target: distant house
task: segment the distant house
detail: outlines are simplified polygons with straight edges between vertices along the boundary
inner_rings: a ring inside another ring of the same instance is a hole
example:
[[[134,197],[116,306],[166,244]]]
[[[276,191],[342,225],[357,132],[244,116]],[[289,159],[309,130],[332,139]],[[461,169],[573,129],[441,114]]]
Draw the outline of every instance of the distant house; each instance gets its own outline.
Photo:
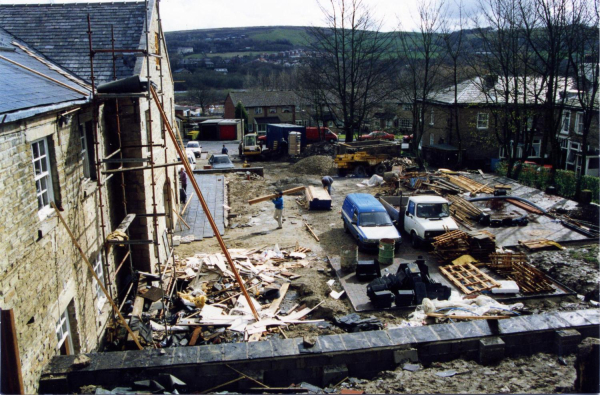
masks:
[[[290,123],[295,124],[297,119],[297,114],[303,101],[294,91],[251,91],[249,92],[233,92],[229,93],[225,101],[225,119],[235,119],[235,107],[240,101],[244,106],[248,114],[248,131],[265,131],[268,123]]]
[[[190,74],[192,73],[188,70],[184,68],[180,68],[176,70],[175,69],[173,73],[175,74],[179,74],[181,75],[186,74]]]
[[[194,51],[193,47],[180,47],[176,49],[177,54],[186,54],[193,53]]]
[[[228,69],[226,68],[215,68],[214,71],[219,73],[226,74],[228,73]]]
[[[210,61],[205,61],[204,63],[206,68],[207,68],[211,69],[215,67],[215,66],[214,62]]]
[[[492,101],[495,96],[494,92],[502,91],[501,82],[496,79],[492,81],[488,79],[475,78],[459,83],[457,92],[459,113],[458,124],[466,157],[471,164],[481,166],[490,166],[490,161],[502,159],[507,156],[497,137],[497,127],[494,115],[499,113],[497,108],[506,104],[498,100]],[[567,89],[573,97],[567,99],[563,113],[559,115],[562,119],[563,126],[558,137],[561,148],[560,168],[597,176],[599,172],[599,149],[598,110],[595,111],[595,119],[592,124],[587,147],[582,147],[581,141],[583,114],[575,96],[574,83],[570,80],[564,80],[560,83],[569,84]],[[453,136],[451,111],[454,101],[454,89],[451,87],[432,94],[432,99],[427,100],[426,114],[422,114],[425,124],[424,132],[421,143],[426,159],[434,159],[439,149],[456,151],[456,136]],[[527,119],[526,126],[534,135],[530,152],[525,152],[525,144],[520,143],[513,148],[517,158],[525,158],[534,162],[542,158],[543,117],[539,116],[536,124],[533,124],[533,117]],[[529,102],[517,104],[534,114],[541,111],[540,105],[532,102],[534,95],[532,94]],[[587,162],[582,164],[582,151],[587,148]],[[530,84],[535,85],[531,77]]]

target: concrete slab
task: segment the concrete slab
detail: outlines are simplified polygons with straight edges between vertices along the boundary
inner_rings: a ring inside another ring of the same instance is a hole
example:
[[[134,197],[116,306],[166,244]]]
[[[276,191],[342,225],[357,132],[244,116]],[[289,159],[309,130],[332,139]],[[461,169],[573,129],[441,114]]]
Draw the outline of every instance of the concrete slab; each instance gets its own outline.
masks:
[[[295,356],[299,355],[299,351],[294,339],[284,339],[286,340],[279,339],[271,340],[272,344],[273,354],[274,357],[280,357]]]
[[[224,235],[224,229],[225,211],[223,206],[225,194],[225,177],[222,175],[201,175],[195,174],[195,179],[203,195],[204,199],[221,235]],[[188,195],[192,200],[189,205],[183,218],[192,229],[188,229],[182,223],[183,231],[177,226],[175,234],[183,237],[193,235],[196,242],[206,238],[214,237],[214,233],[201,206],[198,198],[194,192],[192,186],[188,185],[187,191]]]
[[[198,363],[211,362],[221,362],[223,359],[223,347],[222,343],[217,345],[213,345],[199,346],[198,357]]]
[[[357,278],[354,272],[350,273],[342,273],[339,256],[334,256],[330,258],[330,263],[346,293],[353,307],[357,312],[374,311],[379,311],[384,310],[374,306],[368,297],[365,289],[371,280],[362,281]],[[429,268],[430,276],[433,280],[448,286],[454,291],[459,292],[439,271],[439,266],[432,256],[424,252],[412,254],[404,254],[402,258],[394,258],[392,265],[381,265],[382,276],[385,270],[392,274],[396,273],[401,263],[410,263],[415,261],[419,255],[423,255]],[[399,307],[394,305],[388,310],[401,309],[409,309],[413,310],[417,306]],[[375,255],[369,255],[364,259],[376,259]]]
[[[248,343],[248,359],[271,358],[273,355],[273,350],[270,342],[266,341],[260,341],[256,342],[252,342]]]
[[[560,242],[588,240],[586,236],[567,228],[544,215],[531,214],[522,209],[511,204],[507,203],[503,212],[517,216],[527,215],[530,221],[528,225],[521,227],[476,227],[476,229],[485,229],[495,235],[497,246],[506,247],[519,245],[518,240],[528,240],[544,238]],[[478,182],[491,185],[500,184],[507,184],[513,186],[510,195],[526,199],[546,210],[561,208],[572,209],[577,207],[577,202],[557,196],[549,195],[538,189],[525,186],[505,177],[499,177],[492,174],[486,174],[485,179],[479,174],[469,174],[468,177]],[[485,202],[473,202],[478,207],[485,208]],[[478,197],[492,196],[487,194],[478,194]],[[464,198],[469,198],[468,194],[464,194]]]
[[[388,335],[394,345],[405,345],[412,344],[416,343],[416,339],[408,327],[406,328],[396,328],[388,330]]]
[[[324,336],[321,336],[317,339],[320,345],[323,352],[341,352],[346,351],[346,348],[340,336],[341,335],[328,335]]]

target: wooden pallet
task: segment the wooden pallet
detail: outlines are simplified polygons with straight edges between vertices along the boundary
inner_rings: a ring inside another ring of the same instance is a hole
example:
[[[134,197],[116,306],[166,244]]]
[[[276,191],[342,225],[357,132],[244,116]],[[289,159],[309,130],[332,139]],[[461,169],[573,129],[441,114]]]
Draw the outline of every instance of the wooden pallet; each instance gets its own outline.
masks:
[[[527,263],[527,257],[522,253],[494,253],[490,255],[490,262],[488,266],[492,269],[500,273],[507,274],[512,273],[515,264]]]
[[[507,277],[510,279],[516,281],[519,286],[521,292],[527,294],[552,292],[555,290],[551,283],[543,272],[542,272],[528,263],[518,263],[513,265],[513,273]]]
[[[465,294],[467,295],[484,291],[497,287],[501,287],[499,283],[470,263],[466,263],[463,265],[458,266],[454,265],[449,265],[438,268],[442,274]]]

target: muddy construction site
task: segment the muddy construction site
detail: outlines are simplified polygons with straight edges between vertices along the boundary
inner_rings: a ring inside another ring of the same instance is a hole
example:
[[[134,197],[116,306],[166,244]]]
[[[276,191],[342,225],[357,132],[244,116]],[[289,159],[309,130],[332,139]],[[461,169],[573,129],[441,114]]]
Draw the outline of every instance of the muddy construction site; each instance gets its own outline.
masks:
[[[181,217],[172,240],[175,247],[172,259],[155,273],[141,273],[137,290],[123,309],[136,340],[119,327],[108,331],[106,352],[55,358],[40,380],[41,392],[152,393],[577,393],[598,385],[595,370],[600,336],[598,241],[585,235],[592,231],[581,218],[583,208],[572,202],[481,173],[415,173],[407,159],[390,163],[397,173],[383,177],[339,177],[332,157],[317,155],[291,161],[252,162],[248,168],[235,158],[236,169],[224,173],[198,170],[193,174],[216,224],[214,229],[194,193],[178,210]],[[402,243],[367,252],[357,248],[357,242],[342,221],[342,206],[348,194],[361,192],[377,197],[433,195],[451,200],[450,212],[459,224],[459,230],[446,229],[429,244],[411,242],[415,238],[401,231]],[[493,184],[510,190],[509,201],[468,202],[469,196],[494,195]],[[283,222],[279,229],[272,200],[280,191],[292,191],[284,195]],[[333,177],[331,196],[323,190],[321,179],[328,174]],[[216,229],[224,242],[225,251],[212,230]]]
[[[282,251],[284,259],[271,268],[282,267],[285,275],[274,278],[251,291],[265,309],[273,300],[255,289],[278,288],[287,283],[289,287],[278,309],[284,315],[307,308],[312,310],[300,319],[310,323],[291,323],[268,330],[249,340],[258,341],[275,338],[301,338],[309,344],[312,337],[365,330],[408,327],[436,321],[426,317],[420,321],[413,316],[415,309],[382,309],[360,313],[349,326],[342,318],[356,313],[346,294],[336,299],[330,294],[343,290],[330,262],[332,258],[356,248],[356,242],[343,229],[340,211],[345,196],[350,193],[361,192],[377,195],[390,193],[390,185],[369,187],[358,177],[335,178],[331,198],[331,210],[306,210],[304,193],[284,196],[283,229],[277,229],[277,221],[273,218],[274,206],[269,200],[253,205],[247,203],[252,199],[301,186],[321,188],[321,177],[328,175],[337,176],[333,160],[327,156],[315,156],[295,162],[253,162],[252,167],[264,167],[264,177],[250,177],[243,173],[226,174],[228,212],[223,239],[229,249],[263,254],[268,251]],[[371,393],[555,393],[573,392],[575,378],[574,355],[559,356],[551,354],[538,353],[533,355],[504,359],[491,366],[484,366],[475,361],[460,359],[422,364],[416,360],[408,367],[401,365],[394,371],[383,371],[369,379],[347,378],[334,385],[323,388],[306,384],[297,391],[336,392],[349,389]],[[534,314],[597,308],[599,276],[598,265],[598,244],[592,241],[565,243],[565,250],[527,253],[530,263],[573,291],[570,295],[557,298],[524,298],[520,314]],[[215,237],[180,245],[174,251],[180,261],[202,254],[218,254],[221,250]],[[396,258],[431,255],[431,249],[413,249],[406,234],[404,241],[395,254]],[[216,338],[208,327],[204,343],[244,341],[241,336],[227,336],[228,329]],[[377,255],[359,252],[358,259],[376,259]],[[289,253],[297,250],[305,252],[291,260]]]

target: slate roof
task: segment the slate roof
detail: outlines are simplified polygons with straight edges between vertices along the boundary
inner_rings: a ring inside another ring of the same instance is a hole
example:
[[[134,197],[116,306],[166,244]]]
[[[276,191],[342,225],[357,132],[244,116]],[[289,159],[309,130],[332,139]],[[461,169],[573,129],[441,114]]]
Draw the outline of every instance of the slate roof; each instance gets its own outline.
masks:
[[[298,105],[304,101],[293,91],[250,91],[246,92],[232,92],[229,94],[234,105],[241,101],[245,108],[254,107],[277,106]]]
[[[502,104],[506,101],[503,96],[505,89],[505,83],[501,78],[492,86],[486,84],[485,79],[478,77],[461,82],[457,86],[457,100],[458,104]],[[534,104],[536,95],[543,100],[545,94],[544,89],[539,87],[544,86],[541,77],[528,77],[525,84],[523,77],[519,77],[519,89],[517,102],[521,104],[525,103],[522,90],[526,89],[528,92],[526,104]],[[580,106],[577,100],[577,91],[573,80],[561,78],[558,82],[559,88],[556,95],[558,95],[566,83],[567,85],[567,98],[565,104],[569,106],[576,107]],[[454,103],[454,87],[452,86],[441,90],[431,95],[430,101],[439,103],[448,104]],[[512,93],[514,83],[511,79],[508,84]],[[514,102],[513,95],[509,99],[511,103]]]
[[[111,49],[111,26],[114,26],[115,49],[138,49],[142,40],[146,15],[145,2],[135,2],[85,3],[0,5],[0,26],[41,53],[50,60],[89,82],[90,78],[90,70],[87,16],[90,15],[91,20],[93,45],[94,49]],[[94,61],[94,73],[99,83],[113,81],[112,53],[96,54]],[[117,79],[133,76],[136,57],[130,54],[118,57],[116,63]]]
[[[18,42],[22,48],[29,49],[5,31],[0,28],[0,56],[34,70],[82,92],[79,93],[12,63],[0,57],[0,120],[7,122],[20,118],[13,113],[23,110],[37,109],[41,113],[46,106],[60,107],[61,102],[64,106],[70,105],[77,100],[85,102],[87,96],[84,88],[65,77],[65,72],[61,73],[55,65],[41,62],[12,42]],[[5,114],[12,114],[5,118]]]

